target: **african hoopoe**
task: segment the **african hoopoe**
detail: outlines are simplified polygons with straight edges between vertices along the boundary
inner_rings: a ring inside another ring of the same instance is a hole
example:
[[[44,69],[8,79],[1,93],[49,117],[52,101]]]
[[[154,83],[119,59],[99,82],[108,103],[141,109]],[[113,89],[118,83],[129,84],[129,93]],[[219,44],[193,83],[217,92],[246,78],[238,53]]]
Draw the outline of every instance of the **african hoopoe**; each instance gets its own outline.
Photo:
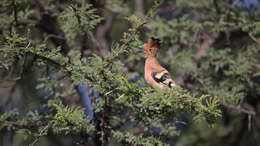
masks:
[[[156,58],[156,54],[159,46],[159,39],[150,38],[147,43],[144,44],[144,54],[146,59],[145,60],[145,71],[144,69],[145,75],[145,79],[147,83],[154,87],[158,87],[162,88],[165,86],[171,87],[176,86],[175,82],[172,80],[170,76],[168,71],[163,67],[159,64]]]

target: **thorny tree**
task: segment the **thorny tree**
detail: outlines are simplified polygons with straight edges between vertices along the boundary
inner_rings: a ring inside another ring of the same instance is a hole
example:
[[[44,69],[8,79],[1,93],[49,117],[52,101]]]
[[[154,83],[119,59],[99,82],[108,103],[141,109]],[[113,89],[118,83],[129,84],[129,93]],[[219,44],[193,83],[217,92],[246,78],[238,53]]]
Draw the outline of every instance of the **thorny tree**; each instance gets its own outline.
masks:
[[[102,0],[98,1],[80,0],[61,1],[49,0],[40,1],[16,0],[1,0],[0,5],[1,9],[0,28],[1,33],[0,40],[0,84],[1,108],[0,125],[1,133],[0,143],[6,145],[13,143],[20,145],[62,145],[69,143],[79,145],[207,145],[257,145],[259,141],[259,101],[260,89],[259,38],[259,11],[257,7],[244,8],[244,1],[190,0],[171,0],[160,3],[149,0]],[[142,53],[138,53],[143,49],[143,44],[152,36],[162,39],[163,44],[159,50],[158,60],[166,67],[173,76],[179,87],[163,90],[151,88],[144,83],[143,76],[144,59]],[[92,107],[94,111],[94,119],[89,122],[82,107],[80,97],[75,88],[79,84],[87,84],[91,94],[93,89],[98,90],[99,96],[98,101],[92,100]]]

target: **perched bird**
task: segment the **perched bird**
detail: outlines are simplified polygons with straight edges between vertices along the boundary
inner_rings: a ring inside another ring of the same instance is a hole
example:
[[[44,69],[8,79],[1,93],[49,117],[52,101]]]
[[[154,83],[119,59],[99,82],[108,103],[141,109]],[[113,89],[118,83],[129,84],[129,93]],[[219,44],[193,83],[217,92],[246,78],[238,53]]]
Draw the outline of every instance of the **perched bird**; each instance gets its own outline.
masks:
[[[148,84],[154,87],[158,87],[162,88],[166,86],[170,87],[176,86],[176,84],[172,79],[170,76],[168,71],[157,62],[156,55],[157,51],[160,44],[160,39],[150,38],[147,43],[144,44],[144,48],[145,64],[145,70],[144,68],[145,75],[145,79]]]

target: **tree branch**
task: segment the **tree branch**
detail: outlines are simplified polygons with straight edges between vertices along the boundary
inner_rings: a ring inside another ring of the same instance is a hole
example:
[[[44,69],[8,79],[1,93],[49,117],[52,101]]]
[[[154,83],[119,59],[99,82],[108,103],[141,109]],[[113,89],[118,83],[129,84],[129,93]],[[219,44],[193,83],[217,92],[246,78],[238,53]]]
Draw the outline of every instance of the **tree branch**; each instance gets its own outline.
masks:
[[[107,68],[109,65],[110,64],[123,52],[128,48],[128,46],[134,39],[140,28],[141,29],[146,23],[146,21],[144,21],[136,27],[134,29],[131,33],[130,37],[131,35],[131,37],[126,38],[126,40],[117,53],[116,53],[109,59],[108,60],[108,61],[104,63],[103,68],[98,71],[97,74],[99,74],[103,72],[105,68]],[[157,5],[156,5],[152,7],[150,11],[151,12],[152,12],[159,6]],[[146,20],[150,17],[150,13],[148,12],[147,16],[146,14],[144,20]]]
[[[260,69],[260,64],[257,64],[252,62],[248,62],[248,64],[259,69]]]
[[[256,115],[256,113],[253,109],[252,107],[251,110],[243,108],[239,105],[237,106],[232,105],[227,103],[221,102],[220,103],[220,104],[230,109],[232,109],[240,112],[245,113],[249,115]],[[210,92],[210,90],[206,84],[199,78],[195,76],[193,76],[198,82],[199,80],[199,82],[203,87],[204,88],[208,91],[206,92],[210,94],[214,96],[216,96]],[[249,106],[248,104],[247,106]]]
[[[212,45],[219,36],[220,34],[219,32],[217,33],[212,34],[214,35],[208,36],[207,36],[205,40],[204,40],[196,54],[195,53],[194,59],[197,61],[199,61],[201,58],[206,52],[209,47],[212,46]],[[223,15],[222,15],[218,21],[218,23],[219,23],[225,20],[228,15],[229,15],[231,8],[232,8],[237,4],[239,0],[237,0],[233,2],[229,9],[227,9]],[[226,30],[227,41],[229,41],[228,34],[228,33]]]
[[[57,46],[61,46],[61,53],[65,56],[67,56],[67,54],[69,51],[69,47],[65,39],[65,35],[63,31],[60,29],[55,16],[52,16],[50,11],[46,11],[41,1],[37,0],[36,1],[37,6],[41,13],[41,19],[36,21],[36,22],[35,26],[41,29],[48,34],[58,36],[56,37],[52,37],[50,38],[53,43]],[[61,39],[62,38],[64,39]]]
[[[144,14],[144,1],[142,0],[135,0],[134,4],[135,2],[135,13],[138,14]]]
[[[22,127],[29,127],[27,125],[21,122],[10,121],[6,121],[0,120],[0,123],[5,123],[5,124],[17,126]]]

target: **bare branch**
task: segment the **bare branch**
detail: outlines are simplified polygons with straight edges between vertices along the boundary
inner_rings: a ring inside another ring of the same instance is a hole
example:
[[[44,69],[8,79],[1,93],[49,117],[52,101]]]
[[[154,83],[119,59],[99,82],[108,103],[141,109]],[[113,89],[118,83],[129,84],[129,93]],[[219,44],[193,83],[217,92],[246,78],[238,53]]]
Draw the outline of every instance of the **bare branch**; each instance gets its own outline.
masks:
[[[98,45],[100,52],[101,56],[103,57],[107,55],[108,54],[109,44],[106,38],[106,34],[107,34],[112,25],[112,23],[115,17],[115,14],[113,13],[112,12],[106,20],[105,24],[102,25],[98,27],[96,32],[95,34],[97,41],[94,40],[95,44]]]
[[[211,47],[209,46],[212,46],[216,39],[217,38],[219,37],[219,33],[215,33],[210,37],[211,36],[207,36],[207,37],[201,45],[199,49],[195,55],[194,54],[194,59],[197,61],[199,61],[202,57],[205,53],[206,54],[207,49]]]
[[[220,103],[226,107],[240,112],[245,113],[249,115],[256,115],[256,112],[252,110],[248,110],[244,108],[243,108],[240,106],[235,106],[230,104],[224,103]]]

